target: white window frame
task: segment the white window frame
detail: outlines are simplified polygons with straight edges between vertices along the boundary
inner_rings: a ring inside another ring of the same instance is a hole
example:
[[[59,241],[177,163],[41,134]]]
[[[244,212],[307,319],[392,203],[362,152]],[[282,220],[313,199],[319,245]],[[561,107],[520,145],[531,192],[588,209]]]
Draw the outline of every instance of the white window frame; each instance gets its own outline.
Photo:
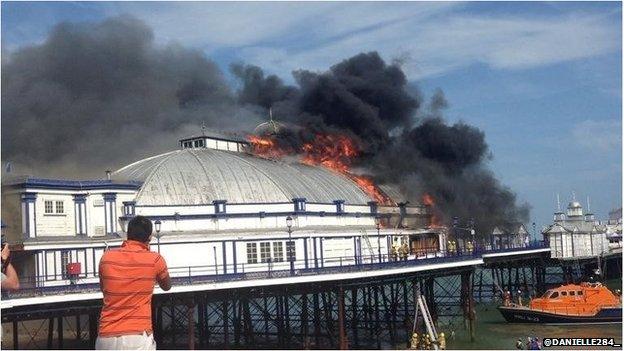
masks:
[[[54,209],[56,214],[65,214],[64,209],[64,201],[60,200],[56,200],[55,203]],[[59,211],[59,204],[60,206],[60,210],[62,211]]]
[[[271,242],[260,242],[260,251],[259,249],[260,257],[260,262],[263,263],[268,263],[271,258]],[[269,250],[262,250],[266,248]]]
[[[44,203],[44,214],[53,214],[54,212],[54,201],[50,200],[45,200]],[[49,208],[48,206],[49,204]]]
[[[272,243],[273,255],[273,262],[283,262],[284,260],[284,249],[283,251],[284,246],[282,242],[280,241],[278,242],[274,242]]]
[[[254,243],[248,243],[246,244],[247,256],[247,263],[250,264],[254,264],[258,263],[258,247],[257,243],[253,242]]]

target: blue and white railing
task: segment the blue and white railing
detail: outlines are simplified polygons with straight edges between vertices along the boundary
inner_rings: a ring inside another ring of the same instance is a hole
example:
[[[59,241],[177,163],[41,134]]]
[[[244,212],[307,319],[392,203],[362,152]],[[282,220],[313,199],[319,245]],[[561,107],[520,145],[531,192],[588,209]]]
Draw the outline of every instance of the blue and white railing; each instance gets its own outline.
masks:
[[[243,263],[223,265],[212,265],[173,267],[169,267],[169,272],[174,286],[207,283],[266,279],[301,276],[369,271],[445,263],[466,261],[482,258],[484,254],[517,251],[515,252],[529,251],[549,247],[542,242],[533,242],[526,245],[496,249],[477,245],[473,250],[459,250],[455,252],[445,252],[430,250],[413,251],[407,259],[401,260],[397,255],[379,254],[360,256],[331,257],[321,260],[294,260],[291,270],[290,261],[266,262],[251,264]],[[25,287],[16,292],[7,294],[3,298],[16,298],[99,291],[99,278],[95,275],[92,277],[75,279],[74,284],[68,284],[69,280],[63,280],[65,284],[56,286]],[[37,282],[47,281],[44,275],[34,277],[21,277],[21,286],[33,285]]]

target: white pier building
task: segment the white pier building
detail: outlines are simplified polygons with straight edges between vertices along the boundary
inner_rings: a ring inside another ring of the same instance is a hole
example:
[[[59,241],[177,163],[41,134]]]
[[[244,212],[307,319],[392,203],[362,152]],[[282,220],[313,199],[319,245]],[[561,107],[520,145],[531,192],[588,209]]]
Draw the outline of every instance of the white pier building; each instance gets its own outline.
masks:
[[[97,282],[98,262],[105,249],[120,245],[124,238],[125,224],[135,215],[146,216],[156,223],[157,231],[151,245],[164,256],[174,276],[238,273],[290,268],[292,256],[292,269],[309,268],[387,260],[391,243],[403,240],[409,243],[412,257],[429,257],[442,254],[446,240],[443,230],[428,227],[429,215],[425,206],[409,206],[395,195],[396,205],[380,205],[349,178],[327,169],[303,164],[262,158],[248,153],[248,142],[236,137],[210,134],[181,140],[178,150],[140,160],[109,174],[108,179],[83,181],[18,177],[4,179],[2,187],[2,215],[8,240],[16,248],[15,259],[24,286],[30,283],[33,287],[70,284],[71,279],[82,283]]]
[[[609,221],[604,223],[595,219],[594,213],[589,212],[584,214],[581,204],[575,200],[570,202],[565,213],[560,210],[554,213],[554,223],[545,228],[542,233],[546,242],[548,242],[551,250],[551,257],[556,258],[574,258],[593,257],[602,255],[621,250],[622,223],[621,219],[616,221]]]

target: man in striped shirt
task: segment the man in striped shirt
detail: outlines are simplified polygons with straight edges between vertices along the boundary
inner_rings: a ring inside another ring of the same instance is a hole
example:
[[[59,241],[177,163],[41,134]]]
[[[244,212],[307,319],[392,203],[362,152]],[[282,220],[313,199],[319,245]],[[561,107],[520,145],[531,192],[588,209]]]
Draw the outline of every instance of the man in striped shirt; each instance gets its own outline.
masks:
[[[101,313],[98,337],[96,343],[96,349],[122,349],[155,350],[156,344],[153,337],[151,303],[155,281],[159,284],[160,288],[166,291],[171,288],[171,282],[165,261],[161,255],[148,249],[152,234],[152,224],[150,220],[141,216],[136,216],[128,223],[127,238],[119,249],[105,251],[100,261],[99,267],[100,287],[103,293],[103,307]]]

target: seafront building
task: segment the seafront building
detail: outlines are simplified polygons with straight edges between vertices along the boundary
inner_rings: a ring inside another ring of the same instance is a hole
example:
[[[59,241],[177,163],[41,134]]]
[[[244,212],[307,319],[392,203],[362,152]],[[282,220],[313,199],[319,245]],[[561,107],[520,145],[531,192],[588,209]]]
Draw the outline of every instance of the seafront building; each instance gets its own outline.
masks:
[[[126,223],[135,215],[145,215],[157,224],[152,249],[161,252],[175,275],[223,274],[281,269],[294,269],[387,260],[391,245],[406,241],[412,249],[411,257],[429,257],[442,254],[446,240],[443,228],[430,228],[428,207],[420,205],[409,205],[389,188],[385,189],[392,203],[379,203],[348,177],[322,167],[258,157],[249,152],[249,144],[240,137],[210,133],[180,140],[179,149],[135,162],[107,175],[105,179],[82,181],[25,177],[5,177],[2,186],[2,216],[8,241],[20,248],[15,253],[23,280],[33,286],[63,285],[77,282],[97,282],[99,260],[105,249],[122,245]]]
[[[621,250],[622,227],[621,214],[618,219],[613,213],[613,219],[603,222],[596,220],[594,214],[589,211],[585,214],[581,205],[578,201],[574,200],[569,203],[565,213],[560,210],[554,213],[554,222],[542,231],[545,240],[549,243],[551,250],[551,257],[556,258],[578,258],[598,256],[606,254],[614,251]]]

